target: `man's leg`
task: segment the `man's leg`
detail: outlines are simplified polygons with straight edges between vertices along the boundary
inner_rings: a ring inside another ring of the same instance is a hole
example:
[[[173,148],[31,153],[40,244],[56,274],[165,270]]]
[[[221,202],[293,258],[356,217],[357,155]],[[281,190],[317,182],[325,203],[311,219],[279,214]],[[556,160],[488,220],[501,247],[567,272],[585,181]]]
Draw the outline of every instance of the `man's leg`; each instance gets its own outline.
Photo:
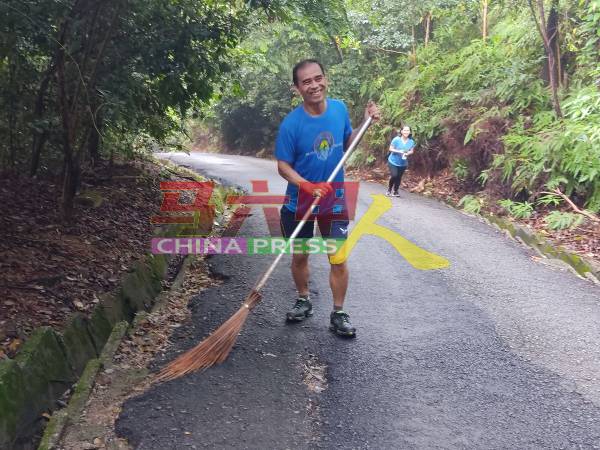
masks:
[[[340,264],[331,264],[331,267],[329,280],[333,298],[334,310],[342,310],[348,286],[349,274],[346,262]]]
[[[343,309],[344,302],[348,286],[349,276],[349,272],[346,262],[339,264],[331,264],[330,269],[330,286],[332,291],[333,301],[333,310],[330,316],[330,330],[341,336],[352,337],[356,337],[356,329],[352,326],[349,316]],[[333,238],[342,239],[347,239],[349,222],[347,221],[334,221],[327,226],[327,223],[319,224],[321,231]]]
[[[291,268],[292,274],[298,293],[300,297],[307,296],[304,298],[308,298],[309,292],[308,286],[309,278],[308,254],[293,254],[292,259],[292,263]]]
[[[301,321],[312,315],[312,305],[309,298],[309,290],[308,285],[309,279],[308,254],[293,254],[291,268],[292,275],[298,294],[296,301],[292,309],[286,315],[287,320],[293,322]],[[295,213],[291,212],[283,205],[281,212],[281,223],[282,233],[285,238],[291,236],[299,222],[295,217]],[[313,236],[314,222],[308,222],[299,233],[298,238],[309,238]]]
[[[291,268],[292,274],[298,293],[298,297],[293,307],[286,315],[287,321],[294,322],[301,321],[312,315],[312,305],[310,301],[308,285],[309,279],[308,254],[293,254]]]

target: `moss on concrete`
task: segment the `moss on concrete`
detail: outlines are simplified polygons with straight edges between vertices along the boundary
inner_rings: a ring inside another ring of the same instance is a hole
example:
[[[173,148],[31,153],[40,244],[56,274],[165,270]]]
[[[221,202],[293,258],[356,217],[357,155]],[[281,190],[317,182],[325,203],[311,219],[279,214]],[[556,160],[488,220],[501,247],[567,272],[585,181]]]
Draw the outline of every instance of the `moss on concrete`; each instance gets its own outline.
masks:
[[[116,296],[110,294],[106,294],[100,297],[100,303],[103,307],[105,316],[112,326],[113,326],[122,321],[126,321],[131,322],[135,316],[135,312],[127,302],[124,297],[118,295]]]
[[[126,300],[133,311],[149,311],[153,304],[156,295],[162,291],[162,283],[167,271],[167,262],[166,258],[156,257],[152,257],[148,263],[140,262],[135,265],[133,271],[123,279],[120,293]]]
[[[112,330],[112,325],[110,321],[104,305],[98,304],[94,310],[89,320],[88,328],[97,354],[100,354],[105,343]]]
[[[70,423],[75,423],[82,413],[85,407],[87,401],[94,386],[96,377],[101,368],[111,361],[121,341],[129,326],[128,322],[122,321],[115,326],[107,340],[100,357],[89,360],[82,374],[75,387],[67,408],[53,414],[45,430],[40,444],[37,450],[50,450],[58,447],[65,429]]]
[[[88,320],[81,313],[76,313],[71,319],[62,334],[65,351],[69,362],[75,374],[79,375],[83,370],[88,360],[98,356],[95,346],[89,331]]]
[[[51,416],[50,420],[46,426],[42,439],[38,447],[38,450],[51,450],[56,449],[66,422],[67,414],[66,409],[62,409],[57,411]]]
[[[490,215],[484,215],[483,217],[502,230],[504,230],[512,237],[520,240],[525,244],[537,250],[543,256],[559,260],[565,263],[581,276],[597,282],[600,277],[600,270],[580,256],[563,250],[562,248],[554,246],[538,235],[534,232],[499,217]]]
[[[162,282],[167,274],[171,255],[149,255],[144,262],[137,263],[132,272],[126,275],[122,281],[120,290],[117,295],[104,295],[88,320],[79,314],[73,317],[61,335],[46,327],[36,330],[26,343],[16,360],[0,363],[0,448],[10,447],[16,439],[25,440],[33,433],[34,424],[38,424],[41,413],[54,409],[56,401],[74,381],[79,373],[84,372],[81,382],[74,395],[76,405],[79,398],[86,400],[94,378],[102,363],[107,363],[110,358],[107,352],[114,352],[127,328],[138,312],[150,310],[162,288]],[[41,448],[53,448],[52,441],[56,443],[69,413],[60,412],[53,415],[47,429]],[[85,388],[86,378],[90,380]],[[174,226],[171,230],[176,233]]]
[[[36,330],[24,345],[21,351],[15,360],[21,370],[23,378],[26,382],[23,391],[23,404],[17,419],[17,432],[31,429],[36,421],[43,412],[54,407],[54,401],[64,393],[76,378],[70,366],[63,348],[59,340],[59,336],[49,327],[43,327]]]
[[[11,448],[11,442],[17,437],[17,419],[20,413],[24,403],[24,380],[22,372],[16,362],[12,360],[5,360],[0,363],[0,448]]]
[[[124,321],[116,325],[112,331],[111,335],[107,341],[99,358],[103,365],[109,364],[115,354],[117,349],[120,344],[123,337],[127,331],[129,327],[129,323]]]
[[[67,414],[72,418],[76,418],[71,413],[74,411],[82,412],[90,392],[94,385],[95,378],[102,365],[102,361],[98,358],[89,361],[83,373],[75,387],[67,409]]]
[[[161,280],[165,279],[168,270],[169,260],[168,255],[149,255],[147,259],[149,267],[151,268],[153,276],[160,281]]]

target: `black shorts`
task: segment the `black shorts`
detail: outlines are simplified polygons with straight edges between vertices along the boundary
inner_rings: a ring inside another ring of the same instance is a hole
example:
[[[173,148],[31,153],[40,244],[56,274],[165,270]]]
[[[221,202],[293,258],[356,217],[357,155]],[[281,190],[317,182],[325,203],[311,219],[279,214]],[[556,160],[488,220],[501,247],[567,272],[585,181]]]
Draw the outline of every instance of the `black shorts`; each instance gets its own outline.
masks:
[[[348,236],[349,220],[334,220],[316,217],[322,238],[347,239]],[[284,205],[281,209],[281,227],[283,236],[287,237],[291,236],[293,232],[300,222],[300,220],[296,220],[296,213],[291,211]],[[315,225],[314,221],[307,221],[296,238],[301,238],[306,239],[314,237],[314,231]]]

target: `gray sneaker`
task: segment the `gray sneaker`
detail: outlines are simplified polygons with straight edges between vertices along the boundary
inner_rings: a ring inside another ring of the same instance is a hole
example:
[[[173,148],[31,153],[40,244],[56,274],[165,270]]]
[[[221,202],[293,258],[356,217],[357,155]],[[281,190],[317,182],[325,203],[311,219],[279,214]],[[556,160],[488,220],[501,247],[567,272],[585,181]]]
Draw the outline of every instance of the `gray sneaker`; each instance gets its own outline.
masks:
[[[346,312],[342,311],[335,311],[331,313],[330,320],[330,330],[335,333],[341,336],[350,337],[356,337],[356,329],[352,325],[350,321],[349,316]]]
[[[294,307],[286,314],[287,321],[292,322],[297,322],[302,321],[306,318],[312,316],[312,303],[307,299],[301,297],[296,300]]]

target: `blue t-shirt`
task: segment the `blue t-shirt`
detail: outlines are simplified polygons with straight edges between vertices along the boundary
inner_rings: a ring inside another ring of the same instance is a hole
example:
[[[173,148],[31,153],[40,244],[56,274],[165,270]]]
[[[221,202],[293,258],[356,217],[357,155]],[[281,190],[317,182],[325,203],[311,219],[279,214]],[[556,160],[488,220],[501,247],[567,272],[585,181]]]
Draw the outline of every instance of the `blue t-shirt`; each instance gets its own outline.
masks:
[[[415,142],[409,138],[405,144],[400,136],[396,136],[391,142],[391,146],[396,150],[400,150],[404,153],[408,152],[415,146]],[[388,162],[396,166],[404,167],[408,165],[407,159],[403,159],[400,153],[391,152],[388,158]]]
[[[326,111],[318,116],[310,116],[301,105],[289,113],[281,123],[275,146],[275,155],[277,159],[289,163],[299,175],[311,182],[323,182],[327,180],[342,157],[345,149],[344,144],[352,132],[348,111],[344,103],[339,100],[326,98]],[[296,211],[298,192],[298,187],[288,182],[286,193],[291,201],[285,206],[292,212]],[[334,181],[344,182],[343,168],[336,176]]]

